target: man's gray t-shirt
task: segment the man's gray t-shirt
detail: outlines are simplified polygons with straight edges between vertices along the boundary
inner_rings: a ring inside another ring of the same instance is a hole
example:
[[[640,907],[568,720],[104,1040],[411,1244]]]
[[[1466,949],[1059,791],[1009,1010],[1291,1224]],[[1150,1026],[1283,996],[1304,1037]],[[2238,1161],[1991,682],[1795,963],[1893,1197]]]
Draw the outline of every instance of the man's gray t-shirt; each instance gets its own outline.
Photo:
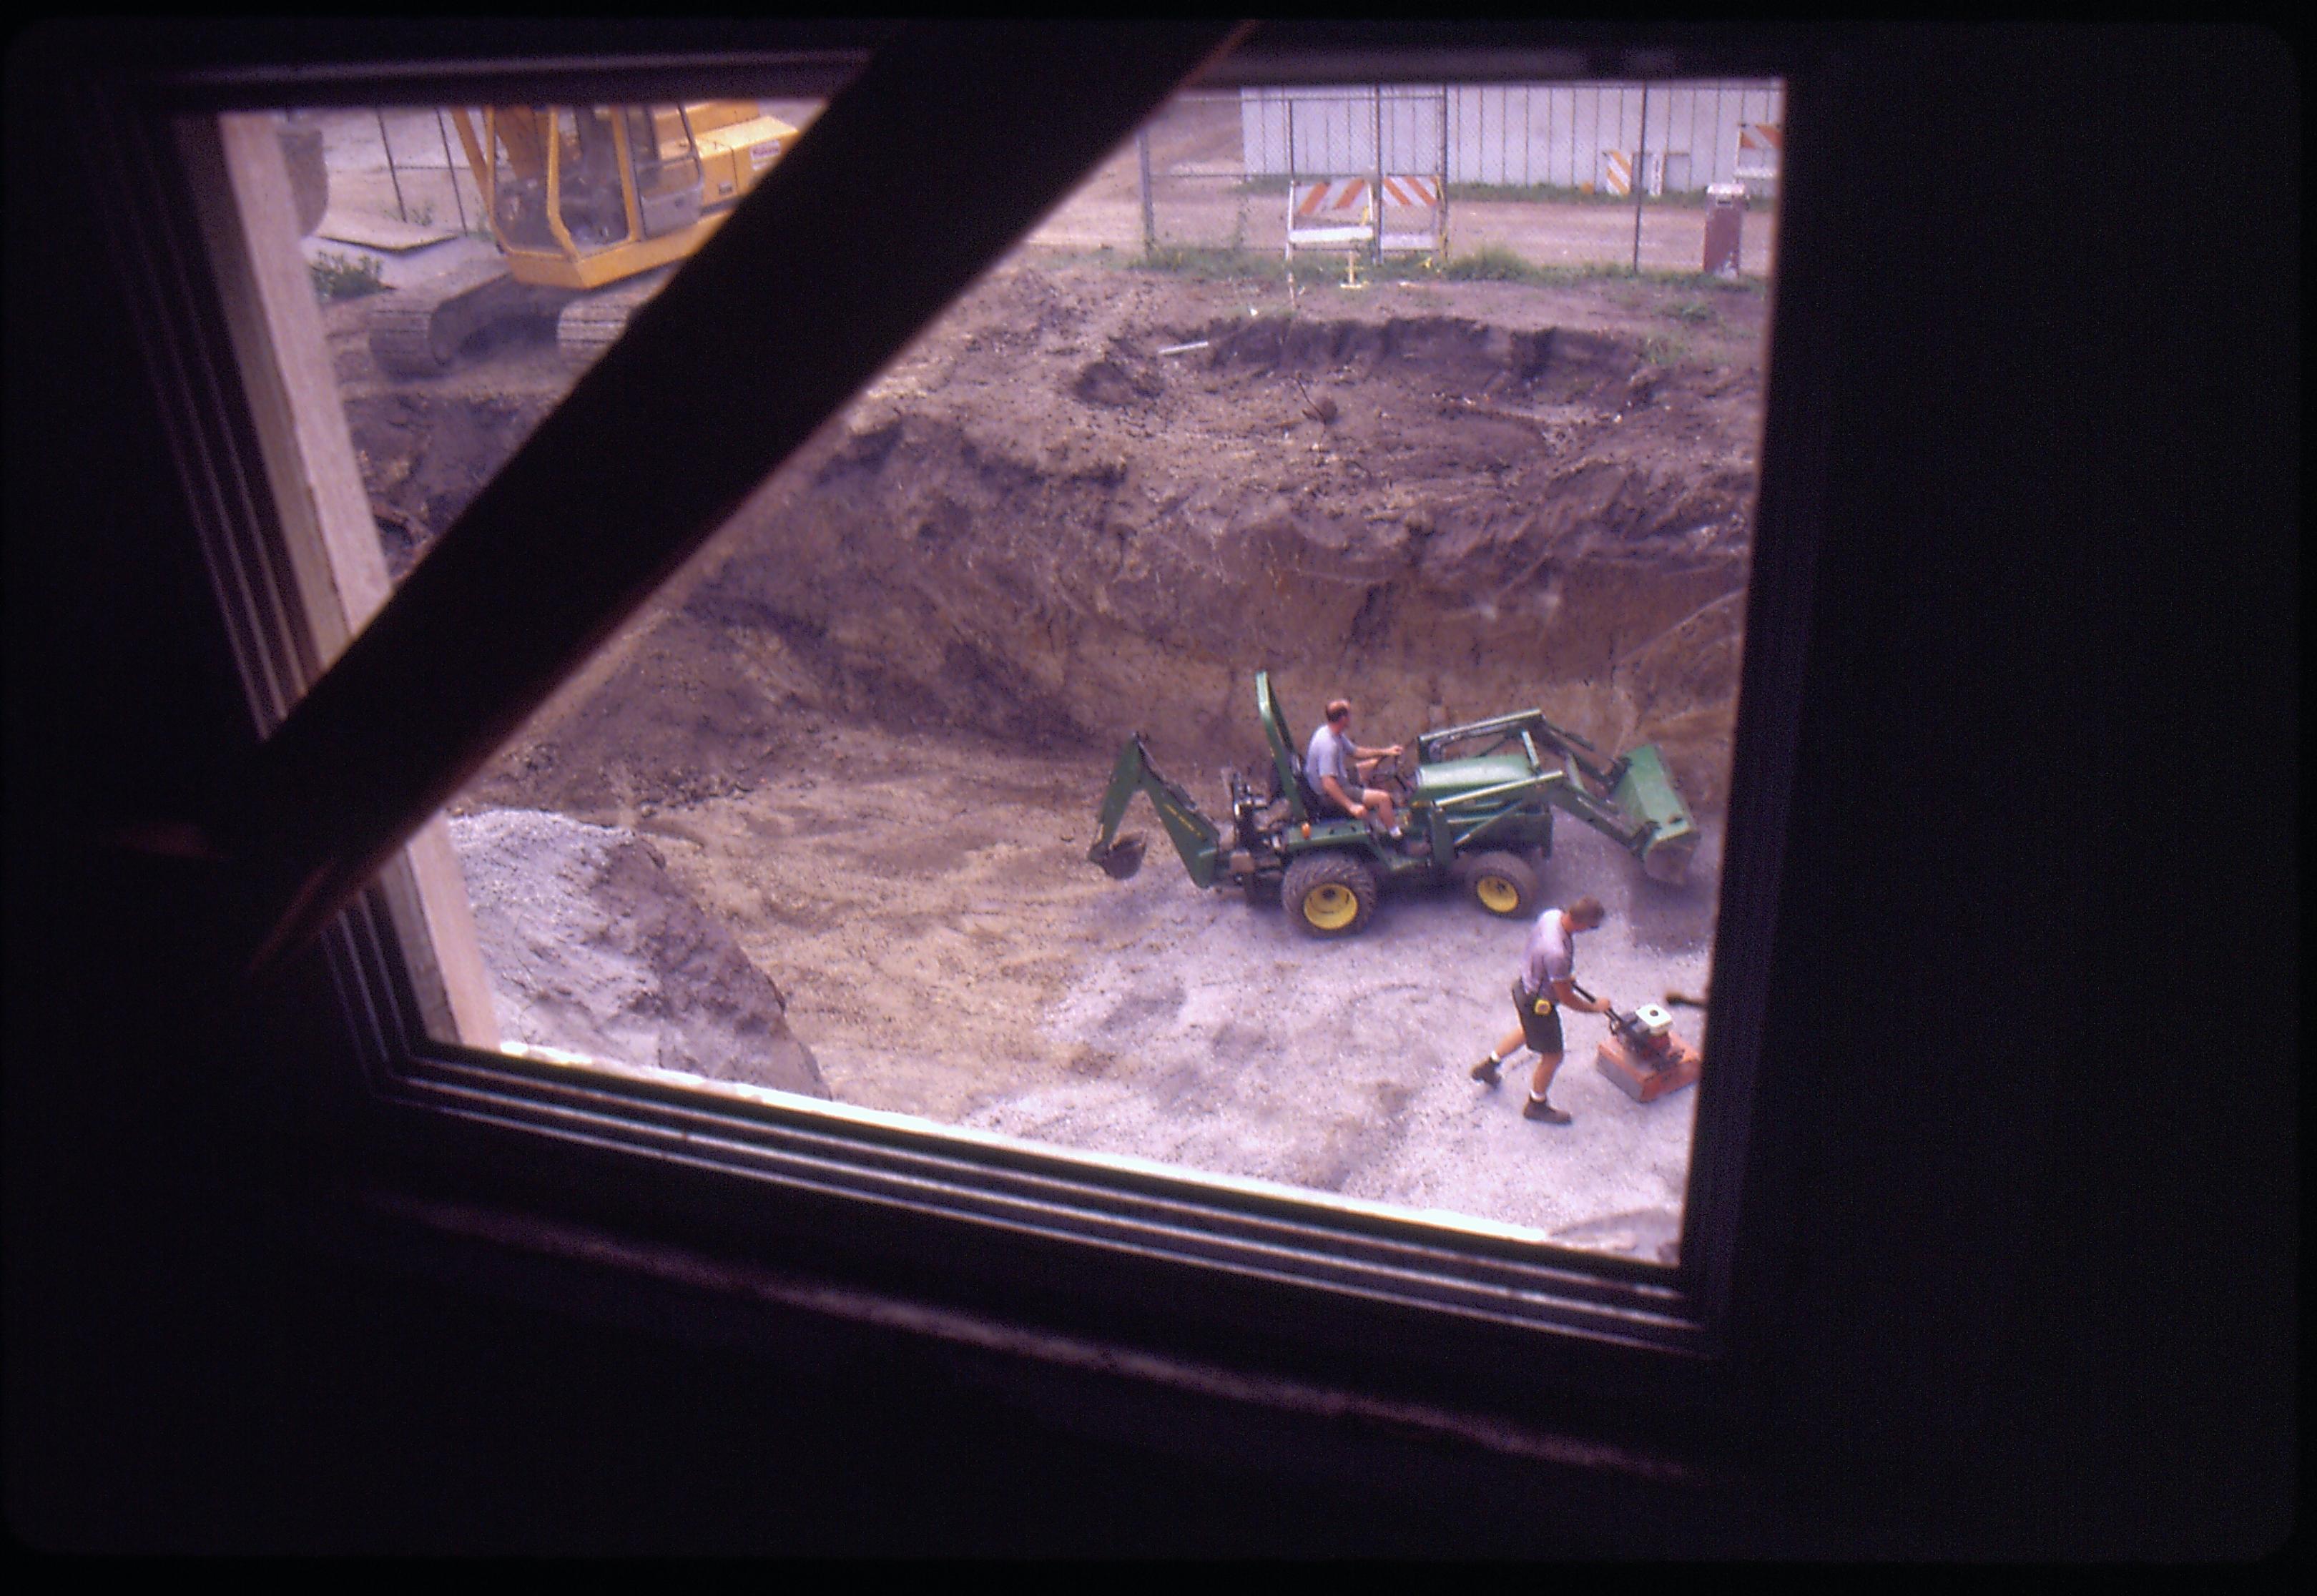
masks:
[[[1324,721],[1311,739],[1305,762],[1305,778],[1314,793],[1326,797],[1323,778],[1332,774],[1339,782],[1346,798],[1356,804],[1362,789],[1356,774],[1355,745],[1349,737],[1337,733]]]
[[[1549,908],[1539,915],[1525,943],[1521,984],[1531,994],[1551,994],[1552,982],[1573,977],[1573,941],[1560,908]]]

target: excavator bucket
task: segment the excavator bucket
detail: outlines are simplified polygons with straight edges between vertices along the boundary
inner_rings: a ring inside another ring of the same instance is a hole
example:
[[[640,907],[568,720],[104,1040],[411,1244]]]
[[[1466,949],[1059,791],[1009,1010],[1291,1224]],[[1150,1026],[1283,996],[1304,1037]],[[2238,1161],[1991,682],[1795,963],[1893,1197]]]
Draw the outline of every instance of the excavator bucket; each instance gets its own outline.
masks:
[[[1631,818],[1649,824],[1651,832],[1640,852],[1644,869],[1652,878],[1674,884],[1682,879],[1699,841],[1696,826],[1675,789],[1655,745],[1644,744],[1632,750],[1622,761],[1624,771],[1609,796],[1612,803]]]
[[[1115,880],[1126,880],[1137,874],[1143,861],[1146,844],[1141,834],[1130,834],[1119,838],[1106,849],[1098,848],[1092,856],[1094,861]]]

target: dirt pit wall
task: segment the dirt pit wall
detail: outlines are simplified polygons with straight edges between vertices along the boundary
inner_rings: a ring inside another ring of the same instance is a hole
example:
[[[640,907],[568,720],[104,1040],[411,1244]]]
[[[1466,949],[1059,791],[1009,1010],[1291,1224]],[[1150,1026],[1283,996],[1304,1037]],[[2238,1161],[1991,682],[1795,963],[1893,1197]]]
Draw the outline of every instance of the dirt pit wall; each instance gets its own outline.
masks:
[[[1300,737],[1331,696],[1354,698],[1364,739],[1405,740],[1427,727],[1533,706],[1609,748],[1655,739],[1692,805],[1710,814],[1724,802],[1753,503],[1760,373],[1745,325],[1679,354],[1647,317],[1472,284],[1251,311],[1243,290],[1105,271],[1015,268],[986,283],[748,504],[623,653],[625,681],[600,667],[501,768],[501,799],[610,809],[622,792],[676,801],[744,781],[815,718],[864,718],[899,732],[968,727],[1032,747],[1105,748],[1135,729],[1185,775],[1257,758],[1251,673],[1273,668]],[[407,567],[560,394],[470,379],[376,388],[348,405],[390,557]]]
[[[1734,701],[1753,481],[1751,450],[1723,436],[1693,374],[1662,371],[1613,337],[1552,331],[1522,336],[1455,318],[1409,318],[1373,325],[1275,321],[1153,329],[1112,339],[1069,369],[1024,373],[1060,390],[956,406],[920,389],[873,393],[840,435],[748,509],[728,554],[689,595],[690,612],[729,630],[760,629],[887,718],[977,727],[1018,738],[1106,742],[1141,729],[1160,753],[1192,763],[1243,762],[1260,746],[1250,707],[1253,669],[1274,669],[1292,714],[1312,719],[1328,697],[1354,697],[1367,736],[1401,740],[1426,727],[1535,705],[1609,745],[1660,739],[1681,788],[1702,807],[1721,805]],[[1026,407],[1048,424],[1015,425]]]

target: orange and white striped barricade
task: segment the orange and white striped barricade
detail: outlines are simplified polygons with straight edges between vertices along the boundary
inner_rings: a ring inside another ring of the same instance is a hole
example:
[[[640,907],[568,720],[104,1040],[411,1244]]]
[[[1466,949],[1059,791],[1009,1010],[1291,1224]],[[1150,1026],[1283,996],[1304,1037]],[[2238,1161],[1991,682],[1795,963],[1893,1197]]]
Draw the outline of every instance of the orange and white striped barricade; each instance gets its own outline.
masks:
[[[1290,183],[1285,251],[1290,264],[1297,249],[1368,243],[1375,238],[1376,229],[1370,180],[1363,178],[1332,178]]]
[[[1740,150],[1733,174],[1739,181],[1775,182],[1778,176],[1783,147],[1783,129],[1779,123],[1741,123],[1740,129]]]
[[[1418,252],[1437,254],[1445,244],[1445,210],[1442,179],[1432,175],[1386,175],[1382,180],[1382,226],[1380,229],[1379,248],[1385,252]],[[1428,212],[1428,226],[1425,231],[1392,230],[1394,210]]]

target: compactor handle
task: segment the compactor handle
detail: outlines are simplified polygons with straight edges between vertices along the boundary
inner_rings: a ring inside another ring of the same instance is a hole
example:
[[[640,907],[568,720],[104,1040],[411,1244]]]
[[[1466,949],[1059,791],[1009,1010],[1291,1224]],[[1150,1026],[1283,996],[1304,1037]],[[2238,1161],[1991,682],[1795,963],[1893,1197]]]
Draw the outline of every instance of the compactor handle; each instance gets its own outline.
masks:
[[[1623,1019],[1611,1006],[1604,1015],[1614,1030],[1627,1041],[1638,1044],[1641,1039],[1634,1028]],[[1569,984],[1572,991],[1586,1001],[1597,1003],[1602,1001],[1571,978]]]

